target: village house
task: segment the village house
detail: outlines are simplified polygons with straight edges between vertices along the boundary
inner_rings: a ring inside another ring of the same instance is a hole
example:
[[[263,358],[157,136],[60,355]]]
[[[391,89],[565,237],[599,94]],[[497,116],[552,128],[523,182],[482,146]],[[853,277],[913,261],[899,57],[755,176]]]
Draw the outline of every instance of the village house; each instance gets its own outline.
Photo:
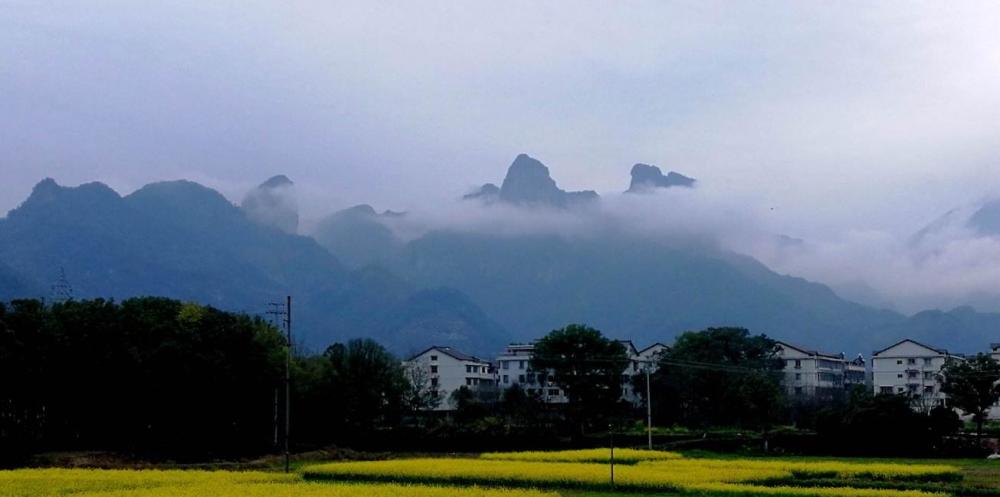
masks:
[[[911,339],[905,339],[872,354],[873,389],[875,394],[898,394],[907,395],[911,400],[914,408],[926,412],[936,406],[947,406],[947,395],[941,391],[940,370],[948,360],[964,360],[962,356],[950,353],[947,350],[926,345]]]
[[[777,341],[779,351],[778,356],[784,362],[782,384],[791,400],[829,400],[843,394],[846,388],[852,385],[865,385],[866,376],[864,358],[859,355],[856,359],[848,361],[843,354],[831,354],[809,349],[782,341]]]
[[[496,373],[490,362],[445,346],[433,346],[404,361],[403,366],[413,378],[419,378],[440,401],[435,410],[444,411],[453,410],[449,397],[454,391],[464,386],[472,389],[495,388],[497,384]]]

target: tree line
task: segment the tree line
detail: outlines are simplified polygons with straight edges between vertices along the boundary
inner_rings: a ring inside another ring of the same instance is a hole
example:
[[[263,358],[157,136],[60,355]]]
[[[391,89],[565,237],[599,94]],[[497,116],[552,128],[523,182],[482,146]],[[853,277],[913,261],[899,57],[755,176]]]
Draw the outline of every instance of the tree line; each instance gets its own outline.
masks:
[[[281,331],[262,319],[169,299],[148,297],[117,302],[99,299],[46,304],[36,300],[16,300],[0,306],[0,463],[14,464],[35,452],[55,450],[107,450],[152,457],[204,459],[245,457],[274,452],[282,443],[285,341]],[[292,362],[292,443],[299,451],[334,444],[364,449],[380,444],[412,442],[413,449],[432,446],[466,448],[491,443],[516,447],[582,439],[612,429],[624,430],[645,418],[645,375],[623,376],[631,361],[622,344],[585,325],[569,325],[538,340],[530,367],[561,387],[570,402],[551,406],[519,387],[460,388],[445,399],[436,397],[426,381],[373,340],[359,339],[333,344],[319,354],[296,354]],[[699,429],[724,426],[765,433],[789,423],[813,431],[832,451],[871,446],[871,438],[892,441],[912,452],[929,449],[961,426],[952,409],[913,412],[906,397],[873,395],[862,388],[820,406],[787,399],[781,384],[782,367],[774,340],[741,328],[712,328],[683,334],[660,357],[650,380],[654,426]],[[947,365],[945,387],[959,407],[980,422],[999,394],[1000,366],[987,357]],[[640,397],[640,406],[622,400],[626,380]],[[432,409],[443,401],[455,408],[444,415]],[[443,442],[467,440],[469,447]]]

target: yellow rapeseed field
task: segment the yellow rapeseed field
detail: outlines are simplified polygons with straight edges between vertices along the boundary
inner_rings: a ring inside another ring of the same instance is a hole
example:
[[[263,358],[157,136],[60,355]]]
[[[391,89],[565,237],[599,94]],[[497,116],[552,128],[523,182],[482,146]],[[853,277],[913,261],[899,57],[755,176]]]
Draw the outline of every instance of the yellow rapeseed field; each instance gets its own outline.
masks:
[[[608,462],[610,458],[610,450],[605,448],[593,449],[558,451],[493,452],[481,454],[479,458],[491,460],[519,461],[556,462]],[[614,455],[615,461],[624,464],[633,464],[640,461],[649,461],[679,459],[683,456],[674,452],[622,448],[616,449]]]
[[[307,467],[301,474],[217,471],[42,469],[0,471],[0,497],[444,497],[559,497],[558,489],[610,488],[610,469],[608,463],[568,462],[564,459],[587,460],[596,451],[567,451],[544,453],[516,453],[505,456],[492,454],[479,458],[433,458],[329,463]],[[868,488],[795,486],[812,478],[822,478],[824,486],[841,478],[876,481],[939,480],[958,479],[957,469],[951,466],[815,461],[735,459],[687,459],[676,454],[631,452],[634,464],[615,466],[615,487],[619,489],[670,492],[693,495],[799,497],[947,497],[942,493],[921,491]],[[549,493],[531,487],[554,489]]]
[[[288,475],[276,473],[208,471],[112,470],[57,469],[0,471],[0,497],[53,497],[71,495],[75,497],[392,497],[559,497],[555,493],[526,489],[513,489],[485,488],[472,486],[460,488],[405,484],[359,483],[315,483],[302,481],[299,475]]]
[[[165,487],[174,488],[193,485],[223,485],[297,481],[299,476],[275,473],[255,472],[157,470],[100,470],[78,469],[25,469],[21,470],[0,471],[0,497],[62,495],[71,493],[75,495],[84,492],[148,489]]]
[[[875,480],[951,480],[959,478],[959,469],[953,466],[930,464],[868,463],[853,463],[837,461],[800,461],[737,459],[678,459],[669,461],[639,462],[640,466],[659,469],[667,472],[728,470],[739,468],[753,472],[770,473],[779,472],[784,477],[800,476],[805,477],[853,478],[863,478]],[[764,478],[751,478],[757,480]]]
[[[669,491],[681,491],[798,496],[917,497],[940,496],[945,494],[916,491],[861,489],[841,487],[833,490],[799,487],[773,487],[752,485],[756,481],[794,477],[795,471],[827,476],[834,470],[839,474],[864,474],[862,470],[869,465],[852,466],[846,463],[799,463],[760,461],[691,459],[674,459],[621,466],[615,468],[615,486],[623,489]],[[334,463],[308,467],[303,471],[307,478],[322,479],[402,481],[430,483],[470,484],[563,488],[610,487],[610,473],[608,464],[492,460],[478,459],[442,459],[438,458]],[[893,468],[905,475],[919,474],[921,470],[905,467],[891,468],[887,466],[879,470],[888,475]],[[942,468],[928,466],[922,471],[937,471]]]

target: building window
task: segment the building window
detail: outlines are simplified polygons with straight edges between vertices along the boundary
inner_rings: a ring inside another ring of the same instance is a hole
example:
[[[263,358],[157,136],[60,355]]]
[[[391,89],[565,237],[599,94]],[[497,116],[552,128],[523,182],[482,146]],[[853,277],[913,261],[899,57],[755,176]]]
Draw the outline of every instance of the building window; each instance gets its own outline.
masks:
[[[534,384],[535,382],[535,375],[533,374],[528,374],[527,377],[527,382],[530,384]]]
[[[898,379],[902,379],[903,378],[903,374],[902,373],[898,373],[897,376]]]
[[[910,371],[907,373],[907,377],[910,379],[915,379],[919,376],[918,375],[916,371]]]
[[[436,355],[431,355],[430,358],[431,361],[436,361],[438,360],[438,356]]]
[[[925,371],[923,374],[924,379],[929,380],[935,379],[934,378],[934,372],[929,371]]]
[[[467,386],[471,386],[472,384],[472,378],[466,378],[466,384]]]
[[[501,362],[502,366],[502,369],[507,370],[509,369],[510,362],[508,361],[503,361]]]
[[[896,363],[898,364],[896,365],[902,365],[903,363],[902,359],[898,359]]]
[[[431,378],[431,386],[432,386],[436,387],[438,384],[438,378]]]
[[[924,393],[931,394],[935,393],[934,392],[934,386],[930,385],[928,385],[924,387]]]
[[[523,375],[519,375],[518,380],[519,383],[525,383],[525,375],[521,374]]]
[[[907,360],[907,364],[910,365],[915,365],[916,363],[916,359],[914,358],[908,358]]]
[[[430,371],[433,375],[433,373],[438,373],[438,366],[436,365],[431,365],[430,367]]]
[[[801,367],[801,360],[795,360],[795,365],[793,366],[797,369],[800,369]]]
[[[524,368],[525,370],[526,363],[527,362],[522,360],[520,361],[519,362],[519,369],[523,370]]]
[[[879,393],[886,394],[892,394],[893,392],[893,387],[891,386],[882,386]]]
[[[931,366],[932,364],[933,359],[931,358],[924,358],[923,361],[924,365],[927,366]]]
[[[800,381],[801,379],[801,373],[795,373],[795,379],[796,381]]]
[[[798,396],[802,395],[803,391],[802,387],[795,387],[794,390],[795,395]]]
[[[559,394],[559,390],[557,389],[549,389],[549,391],[548,391],[550,396],[558,396]]]
[[[504,384],[508,384],[509,382],[509,376],[507,375],[503,375],[503,382]]]

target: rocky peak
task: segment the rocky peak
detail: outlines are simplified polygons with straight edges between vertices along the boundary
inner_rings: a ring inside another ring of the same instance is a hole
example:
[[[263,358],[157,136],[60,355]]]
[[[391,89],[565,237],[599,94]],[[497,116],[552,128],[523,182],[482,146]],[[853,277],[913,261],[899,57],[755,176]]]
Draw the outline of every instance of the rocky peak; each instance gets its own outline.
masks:
[[[282,174],[280,174],[272,177],[260,185],[259,184],[259,188],[263,189],[285,187],[285,186],[290,187],[295,184],[286,176]]]
[[[297,200],[294,189],[294,184],[286,175],[276,175],[261,184],[247,194],[241,203],[241,207],[249,219],[260,224],[273,227],[292,234],[297,233],[299,220]]]
[[[499,199],[505,202],[517,204],[529,204],[565,207],[571,204],[595,200],[599,197],[594,191],[567,192],[559,188],[556,183],[551,177],[548,168],[539,161],[525,154],[519,154],[509,168],[506,176],[498,192]],[[484,188],[490,191],[487,184]]]
[[[478,189],[463,196],[463,200],[480,200],[490,204],[499,198],[500,191],[499,187],[492,183],[486,183]]]
[[[665,176],[659,167],[646,164],[638,163],[633,166],[631,173],[631,183],[627,193],[637,193],[653,191],[658,188],[681,187],[693,187],[696,180],[675,172],[671,171]]]

